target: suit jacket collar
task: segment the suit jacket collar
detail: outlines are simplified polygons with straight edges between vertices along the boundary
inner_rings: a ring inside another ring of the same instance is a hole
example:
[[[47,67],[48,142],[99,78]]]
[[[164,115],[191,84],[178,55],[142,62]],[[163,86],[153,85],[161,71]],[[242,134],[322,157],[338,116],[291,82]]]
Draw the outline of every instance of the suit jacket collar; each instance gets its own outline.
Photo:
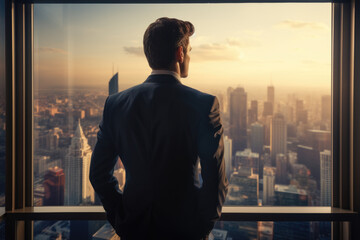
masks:
[[[181,84],[181,83],[178,79],[171,75],[167,74],[152,74],[146,79],[144,83],[150,83],[167,84]]]

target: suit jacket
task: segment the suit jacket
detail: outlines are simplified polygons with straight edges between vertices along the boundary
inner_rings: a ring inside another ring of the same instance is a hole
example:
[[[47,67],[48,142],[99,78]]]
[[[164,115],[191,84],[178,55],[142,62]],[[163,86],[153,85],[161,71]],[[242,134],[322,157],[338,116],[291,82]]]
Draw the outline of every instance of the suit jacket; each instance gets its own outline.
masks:
[[[108,97],[105,104],[102,121],[99,126],[98,139],[92,155],[90,171],[90,180],[104,207],[109,221],[122,240],[133,239],[199,239],[209,233],[213,227],[216,220],[220,218],[222,205],[225,199],[228,183],[225,175],[223,133],[219,110],[219,103],[216,97],[185,86],[177,79],[170,75],[150,75],[144,83]],[[113,175],[113,170],[119,155],[126,171],[126,182],[123,193],[119,190],[117,180]],[[196,186],[198,158],[200,160],[203,183],[201,187]]]

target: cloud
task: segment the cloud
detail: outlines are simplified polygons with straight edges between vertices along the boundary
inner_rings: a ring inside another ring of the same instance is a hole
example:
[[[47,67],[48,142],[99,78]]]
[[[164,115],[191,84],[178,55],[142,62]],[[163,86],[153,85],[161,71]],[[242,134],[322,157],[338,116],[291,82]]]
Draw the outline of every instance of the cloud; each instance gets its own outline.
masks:
[[[252,39],[243,39],[233,38],[230,38],[226,39],[227,43],[231,46],[242,47],[242,48],[249,47],[253,47],[260,46],[260,42],[258,40]]]
[[[238,43],[233,41],[231,44],[227,42],[223,43],[208,43],[197,45],[192,45],[191,60],[194,61],[238,61],[243,57],[243,53],[242,53]],[[123,47],[126,53],[138,56],[144,56],[143,49],[142,47]]]
[[[61,54],[66,55],[69,53],[67,51],[59,48],[47,47],[39,47],[37,50],[38,52],[43,53],[57,54]]]
[[[132,54],[138,56],[144,56],[143,48],[141,47],[124,47],[125,52],[129,54]]]
[[[289,20],[285,20],[277,24],[276,25],[276,26],[281,27],[295,29],[306,29],[323,30],[330,30],[329,26],[323,23],[319,22],[309,22],[301,21]]]
[[[243,54],[240,50],[238,46],[231,45],[227,43],[210,43],[206,44],[202,44],[197,46],[193,46],[192,57],[193,61],[237,61],[242,59],[243,58]]]

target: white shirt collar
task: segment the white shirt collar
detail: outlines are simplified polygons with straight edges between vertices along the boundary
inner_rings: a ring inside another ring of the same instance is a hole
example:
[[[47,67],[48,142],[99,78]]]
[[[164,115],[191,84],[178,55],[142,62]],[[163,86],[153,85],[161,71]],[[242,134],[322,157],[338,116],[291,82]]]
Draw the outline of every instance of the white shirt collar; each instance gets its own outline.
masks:
[[[181,79],[179,74],[175,72],[167,70],[152,70],[151,75],[171,75],[176,78],[176,79],[180,81]]]

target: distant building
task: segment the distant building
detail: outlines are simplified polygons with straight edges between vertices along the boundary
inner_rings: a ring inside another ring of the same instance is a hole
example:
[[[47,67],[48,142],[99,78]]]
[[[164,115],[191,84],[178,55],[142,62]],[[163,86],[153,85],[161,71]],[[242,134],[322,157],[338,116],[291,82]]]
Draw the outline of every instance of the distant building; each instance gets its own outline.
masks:
[[[278,110],[278,112],[282,113],[284,115],[287,122],[288,123],[293,123],[294,119],[293,107],[287,103],[285,104],[280,104]]]
[[[305,111],[303,100],[297,100],[296,103],[296,124],[299,124],[301,122],[304,124],[306,124],[308,119],[308,113],[306,109]]]
[[[44,175],[48,168],[48,162],[50,162],[50,156],[48,156],[36,155],[34,158],[34,166],[33,164],[34,171],[34,175],[40,177],[42,177]]]
[[[275,106],[275,91],[274,86],[268,86],[267,89],[267,101],[272,103],[273,106]]]
[[[266,101],[265,103],[264,101],[263,116],[265,119],[268,116],[272,116],[274,111],[274,107],[272,102]]]
[[[251,102],[250,109],[248,111],[248,125],[250,125],[256,122],[257,120],[258,122],[258,102],[256,100],[252,100]]]
[[[261,154],[263,153],[264,141],[264,126],[261,124],[257,122],[256,122],[251,125],[251,131],[250,144],[252,152],[259,153],[257,154]]]
[[[257,153],[252,152],[251,149],[247,148],[248,149],[244,149],[244,151],[237,151],[235,157],[235,164],[236,168],[240,167],[251,168],[253,169],[253,173],[258,174],[259,170],[259,154]]]
[[[288,184],[288,163],[287,158],[285,154],[277,154],[276,157],[276,182],[280,184]]]
[[[275,181],[276,169],[272,167],[264,167],[263,172],[263,195],[262,204],[265,205],[273,205],[275,193]]]
[[[308,206],[308,193],[303,189],[298,189],[296,186],[292,185],[284,185],[276,184],[275,187],[275,205],[278,206]]]
[[[263,166],[267,166],[269,167],[273,166],[271,164],[271,158],[269,153],[266,153],[262,155],[262,158]]]
[[[92,152],[87,140],[84,134],[81,126],[79,120],[75,133],[71,140],[71,144],[68,150],[68,152],[65,158],[65,205],[76,205],[90,203],[94,202],[94,191],[92,187],[89,179],[89,175],[91,156]]]
[[[79,119],[84,119],[86,115],[86,114],[85,110],[77,109],[72,111],[72,116],[75,121],[77,121]]]
[[[320,152],[315,149],[312,147],[301,145],[297,145],[297,151],[298,163],[303,164],[310,170],[311,174],[317,182],[318,184],[320,181],[320,159],[319,161],[320,156]]]
[[[236,172],[231,175],[229,189],[228,193],[226,197],[225,205],[231,205],[252,206],[258,206],[259,184],[259,179],[257,174],[253,174],[253,170],[250,168],[242,167]]]
[[[272,165],[275,166],[276,155],[281,153],[282,154],[287,154],[287,128],[285,119],[283,115],[279,113],[278,113],[273,116],[271,123],[270,132],[270,152],[272,161]]]
[[[241,151],[247,147],[247,94],[243,88],[238,88],[234,89],[230,88],[228,91],[230,101],[229,106],[230,104],[230,137],[233,142],[233,155],[237,151]]]
[[[118,92],[118,73],[117,73],[110,79],[109,84],[109,95],[110,95],[114,94]]]
[[[43,205],[46,206],[60,206],[64,205],[64,196],[65,176],[62,168],[56,167],[53,168],[49,168],[44,177],[44,192],[45,192],[43,201]]]
[[[316,130],[312,129],[314,130],[307,130],[305,136],[306,134],[306,141],[307,145],[312,147],[319,152],[324,150],[327,149],[331,149],[331,131],[321,130]]]
[[[60,136],[62,136],[63,132],[60,128],[56,127],[54,128],[49,130],[49,131],[46,135],[46,149],[53,151],[58,149],[59,145]]]
[[[265,134],[264,145],[266,146],[270,146],[270,131],[272,119],[272,115],[268,115],[264,120],[265,124],[264,122],[265,126],[264,124],[265,130]]]
[[[331,186],[332,180],[332,166],[331,153],[329,150],[325,150],[322,152],[320,152],[320,189],[321,193],[320,198],[321,202],[321,206],[331,206],[331,192],[332,194]]]
[[[229,180],[231,175],[231,174],[233,170],[232,157],[232,139],[231,139],[227,136],[225,136],[224,141],[224,150],[225,168],[226,176]]]

